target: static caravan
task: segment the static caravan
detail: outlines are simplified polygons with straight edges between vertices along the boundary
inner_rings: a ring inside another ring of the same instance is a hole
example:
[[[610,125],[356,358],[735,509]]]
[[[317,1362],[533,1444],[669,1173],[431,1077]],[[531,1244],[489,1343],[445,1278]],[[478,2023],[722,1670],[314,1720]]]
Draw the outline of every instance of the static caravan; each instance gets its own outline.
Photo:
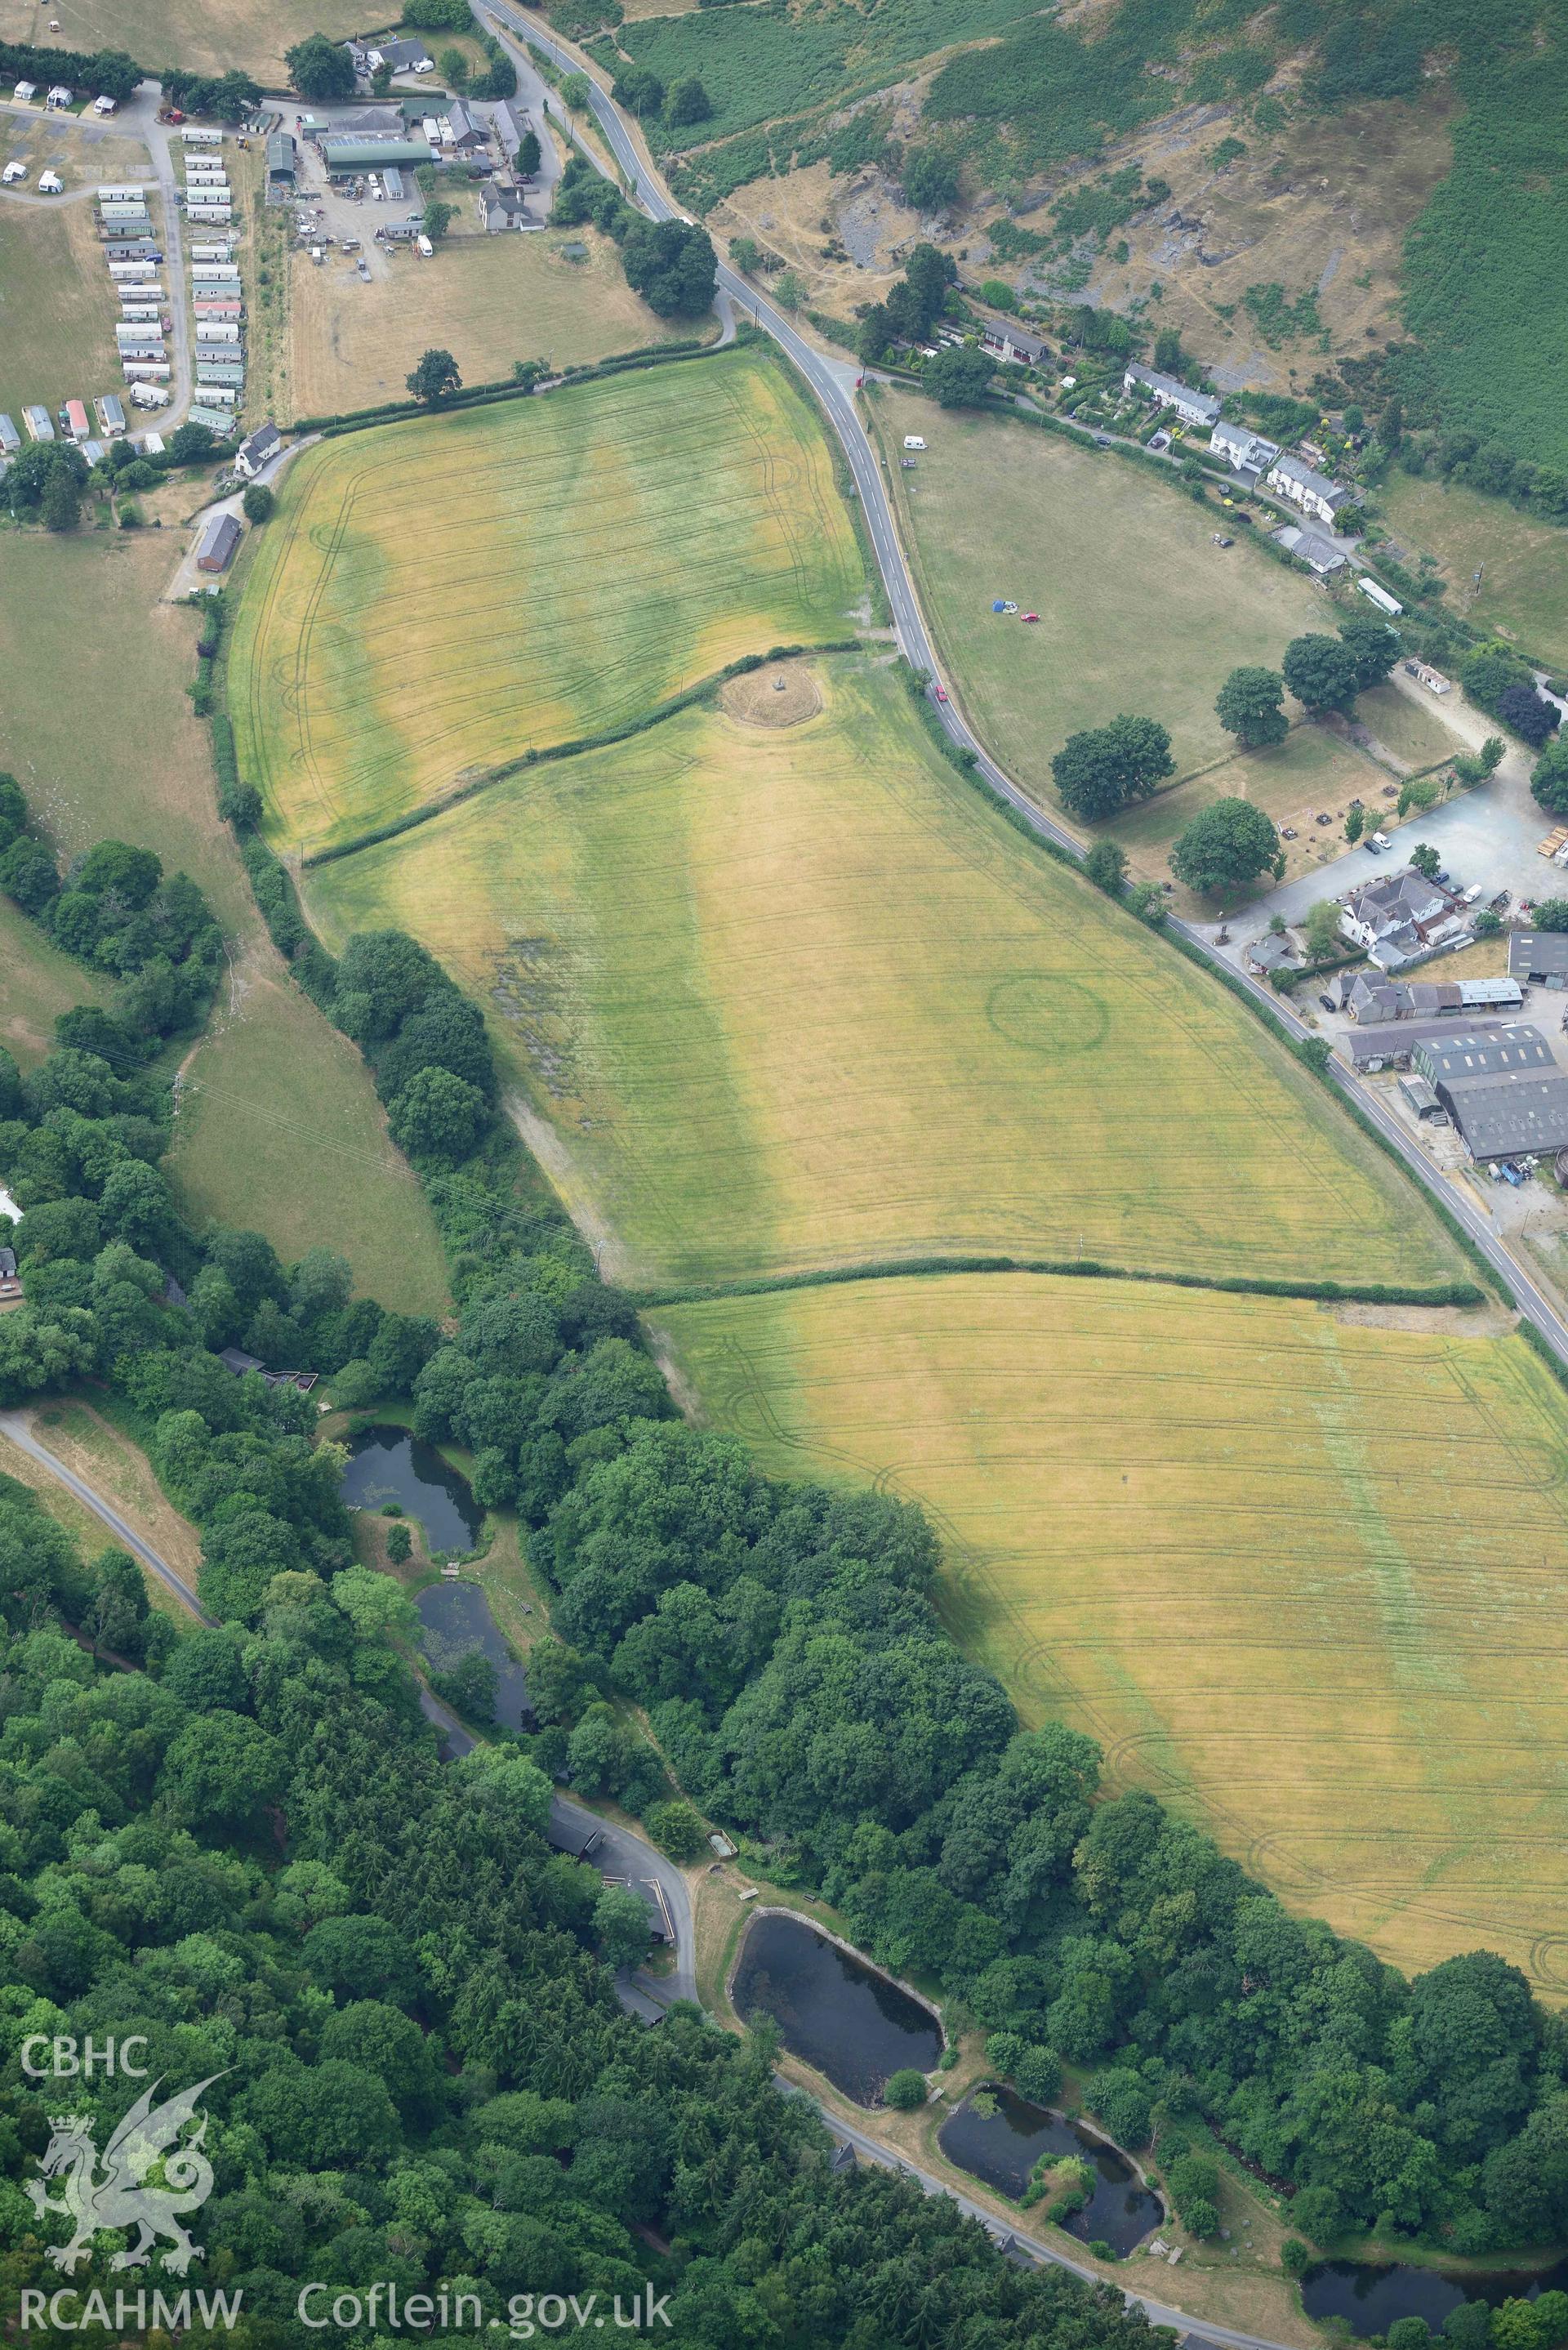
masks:
[[[123,434],[126,430],[126,419],[122,403],[116,395],[103,395],[95,399],[94,408],[100,432],[111,438]]]
[[[208,363],[198,367],[196,371],[198,390],[204,393],[208,388],[222,385],[243,392],[244,381],[244,367],[225,368]]]
[[[203,344],[226,346],[238,343],[242,337],[241,325],[236,321],[203,320],[198,328],[198,340]]]
[[[100,184],[95,192],[99,203],[126,202],[143,203],[148,192],[146,186],[140,183]]]
[[[167,382],[171,375],[168,359],[148,359],[127,357],[122,361],[122,373],[129,383]]]
[[[155,305],[128,305],[122,307],[121,322],[129,327],[134,327],[140,329],[158,328],[163,315],[159,306]]]
[[[231,437],[235,429],[236,420],[220,409],[194,404],[188,412],[187,421],[203,425],[220,438]]]
[[[71,441],[78,443],[85,442],[90,434],[91,428],[86,405],[80,399],[68,399],[65,404],[64,411],[67,434]]]
[[[240,272],[234,264],[192,263],[191,274],[193,285],[216,285],[229,283],[239,284]]]
[[[53,442],[56,438],[54,422],[46,408],[35,404],[25,407],[23,413],[26,426],[32,440],[36,442]]]
[[[241,396],[239,389],[216,384],[204,376],[197,386],[200,400],[204,404],[231,409],[237,406]]]
[[[188,217],[192,221],[210,225],[223,225],[232,219],[232,212],[227,205],[218,206],[188,207]]]
[[[223,135],[221,130],[213,128],[205,128],[187,125],[182,134],[185,146],[221,146]]]
[[[111,259],[109,264],[109,276],[119,285],[156,280],[160,265],[150,259]]]
[[[233,259],[233,246],[229,241],[212,241],[208,242],[193,242],[191,248],[191,258],[193,263],[230,263]]]
[[[226,167],[221,160],[207,161],[192,158],[187,161],[185,172],[185,182],[187,186],[217,183],[226,185],[228,181]]]
[[[21,445],[21,437],[10,415],[0,411],[0,451],[8,454],[19,449]]]

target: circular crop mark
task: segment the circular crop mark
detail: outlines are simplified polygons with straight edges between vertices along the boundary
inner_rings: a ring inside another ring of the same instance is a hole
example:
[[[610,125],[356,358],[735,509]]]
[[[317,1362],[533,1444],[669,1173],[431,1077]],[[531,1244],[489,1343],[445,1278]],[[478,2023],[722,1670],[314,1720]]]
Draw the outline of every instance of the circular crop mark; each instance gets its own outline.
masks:
[[[1018,974],[999,982],[991,991],[986,1006],[988,1021],[998,1033],[1024,1049],[1052,1056],[1093,1051],[1105,1040],[1109,1025],[1109,1014],[1100,998],[1081,983],[1059,974]]]

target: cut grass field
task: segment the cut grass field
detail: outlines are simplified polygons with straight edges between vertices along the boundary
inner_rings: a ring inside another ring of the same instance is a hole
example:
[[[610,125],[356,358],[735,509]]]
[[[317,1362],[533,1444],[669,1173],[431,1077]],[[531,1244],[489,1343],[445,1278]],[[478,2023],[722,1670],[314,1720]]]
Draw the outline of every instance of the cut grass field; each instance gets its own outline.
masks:
[[[90,52],[109,45],[127,50],[151,72],[171,61],[195,72],[217,74],[233,68],[253,71],[266,88],[285,88],[284,51],[317,29],[337,40],[363,29],[366,11],[346,0],[119,0],[109,19],[92,0],[0,0],[0,40],[60,45]],[[50,35],[50,22],[58,22],[60,32]]]
[[[1484,496],[1460,484],[1447,487],[1433,478],[1413,477],[1395,469],[1377,491],[1378,505],[1394,537],[1415,552],[1433,555],[1449,584],[1449,605],[1480,628],[1514,639],[1543,661],[1568,668],[1568,528],[1527,517],[1503,499]],[[1479,594],[1472,586],[1476,571],[1483,572]]]
[[[629,721],[740,655],[783,643],[843,639],[865,591],[863,568],[816,416],[783,367],[742,348],[552,395],[377,429],[313,447],[289,471],[236,621],[228,672],[242,772],[263,791],[273,840],[309,856],[390,823],[525,752]]]
[[[356,1052],[294,988],[263,930],[229,834],[217,817],[209,746],[183,691],[194,670],[194,615],[156,601],[178,552],[166,535],[10,533],[0,566],[0,766],[14,770],[63,854],[73,857],[104,836],[147,845],[201,883],[234,945],[235,972],[215,1003],[212,1028],[189,1065],[192,1086],[168,1166],[190,1214],[265,1232],[287,1256],[319,1242],[348,1253],[363,1289],[406,1311],[446,1310],[443,1253],[424,1199],[389,1141],[369,1077]],[[5,965],[0,1004],[26,1050],[47,1043],[56,1014],[74,1002],[102,999],[103,986],[34,935],[33,951]],[[68,723],[62,719],[61,680],[70,680]],[[0,926],[23,920],[0,900]]]
[[[0,201],[0,406],[22,430],[22,408],[32,403],[46,405],[52,414],[67,399],[122,389],[113,332],[119,312],[85,203],[51,212]]]
[[[1324,598],[1309,581],[1244,545],[1222,550],[1210,542],[1218,514],[1112,453],[1094,454],[1021,422],[940,411],[914,393],[886,390],[868,408],[893,485],[900,532],[949,671],[981,738],[1005,768],[1042,803],[1056,806],[1049,763],[1069,734],[1125,711],[1155,716],[1170,731],[1178,775],[1212,761],[1231,745],[1213,708],[1229,671],[1243,662],[1275,666],[1292,636],[1329,625]],[[931,445],[909,473],[896,463],[904,433],[922,434]],[[991,611],[997,597],[1040,612],[1037,627]]]
[[[815,664],[826,707],[803,723],[770,729],[698,706],[621,745],[524,771],[398,837],[306,874],[308,906],[328,945],[389,922],[420,936],[485,1009],[559,1188],[626,1276],[642,1283],[690,1283],[937,1253],[1016,1253],[1226,1275],[1434,1281],[1458,1270],[1448,1241],[1399,1177],[1254,1020],[1142,927],[1017,836],[931,752],[908,699],[884,665],[851,655]]]
[[[1238,796],[1261,806],[1275,824],[1294,827],[1298,838],[1283,843],[1290,879],[1344,850],[1343,827],[1321,827],[1314,821],[1318,811],[1342,812],[1355,795],[1370,806],[1385,806],[1379,795],[1388,775],[1349,741],[1328,727],[1303,721],[1277,747],[1219,758],[1185,781],[1133,807],[1104,829],[1127,850],[1132,868],[1144,877],[1163,881],[1169,875],[1168,854],[1178,836],[1201,809],[1222,796]],[[1181,912],[1197,920],[1213,920],[1214,905],[1178,887],[1175,902]]]
[[[467,383],[504,380],[519,359],[543,357],[558,368],[584,364],[690,331],[660,321],[626,284],[613,244],[595,230],[478,236],[474,231],[476,197],[460,197],[460,236],[443,243],[435,265],[423,265],[410,250],[391,249],[376,256],[370,283],[359,282],[351,263],[334,256],[319,269],[299,250],[283,265],[290,271],[289,378],[293,414],[307,416],[338,413],[406,397],[405,379],[427,347],[451,350]],[[567,244],[587,247],[587,258],[576,264],[562,255]]]
[[[1549,1996],[1568,1995],[1568,1664],[1554,1627],[1556,1565],[1568,1538],[1568,1462],[1558,1389],[1522,1344],[1451,1313],[1386,1312],[1379,1327],[1344,1309],[1023,1275],[879,1281],[662,1309],[653,1318],[715,1424],[742,1435],[773,1471],[875,1483],[929,1509],[946,1542],[945,1611],[955,1635],[1005,1681],[1030,1721],[1060,1715],[1101,1740],[1116,1783],[1148,1784],[1290,1900],[1411,1968],[1477,1944],[1504,1952]]]

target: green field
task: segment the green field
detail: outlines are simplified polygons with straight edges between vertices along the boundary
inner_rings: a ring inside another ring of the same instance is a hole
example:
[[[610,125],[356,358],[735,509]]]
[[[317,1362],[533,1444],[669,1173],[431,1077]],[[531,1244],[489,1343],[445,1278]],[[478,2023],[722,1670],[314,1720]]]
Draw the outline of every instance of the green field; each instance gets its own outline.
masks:
[[[78,1003],[105,1002],[109,984],[57,948],[11,899],[0,894],[0,1041],[24,1068],[34,1065],[52,1049],[54,1020]]]
[[[1481,629],[1516,640],[1544,661],[1568,667],[1568,531],[1562,525],[1533,520],[1502,499],[1484,495],[1459,483],[1447,487],[1435,478],[1413,477],[1395,469],[1378,491],[1378,502],[1391,533],[1412,551],[1433,555],[1448,582],[1449,605]],[[1477,570],[1483,575],[1479,593],[1473,585]]]
[[[84,204],[58,213],[6,203],[0,203],[0,411],[9,413],[21,431],[23,406],[38,403],[54,411],[70,396],[89,400],[102,391],[121,388],[112,327],[119,314],[113,289],[93,238]]]
[[[1115,456],[1093,454],[1022,423],[942,412],[914,394],[886,390],[870,409],[882,451],[890,457],[899,526],[949,672],[981,737],[1010,774],[1041,800],[1055,806],[1049,763],[1069,734],[1125,711],[1157,717],[1170,732],[1178,775],[1210,761],[1231,745],[1212,707],[1220,684],[1238,663],[1276,665],[1291,637],[1327,624],[1324,600],[1307,579],[1239,544],[1227,551],[1211,544],[1217,514]],[[899,471],[895,457],[905,433],[923,434],[930,445],[912,474]],[[997,597],[1040,613],[1037,627],[991,611]]]
[[[1288,1900],[1414,1970],[1477,1945],[1503,1952],[1551,1996],[1568,1993],[1568,1660],[1554,1630],[1557,1565],[1568,1539],[1568,1458],[1559,1390],[1518,1339],[1469,1334],[1459,1315],[1437,1314],[1419,1330],[1357,1326],[1324,1306],[995,1274],[864,1283],[660,1310],[653,1319],[715,1425],[739,1433],[774,1472],[867,1482],[925,1504],[945,1539],[947,1617],[964,1646],[1001,1674],[1030,1721],[1060,1715],[1101,1740],[1117,1783],[1150,1785]]]
[[[192,1090],[169,1164],[188,1213],[264,1231],[286,1255],[320,1242],[348,1254],[363,1287],[404,1311],[445,1310],[444,1259],[430,1212],[388,1135],[365,1066],[292,985],[263,931],[229,834],[216,816],[209,746],[183,691],[194,670],[194,615],[155,601],[179,555],[167,536],[83,533],[66,538],[11,532],[0,543],[0,766],[15,770],[64,854],[75,856],[106,835],[145,844],[200,882],[234,945],[234,971],[214,1006],[213,1033],[191,1062]],[[43,1045],[59,1009],[102,995],[101,983],[46,947],[35,932],[33,952],[4,967],[4,1020]]]
[[[742,349],[553,395],[388,427],[317,445],[287,475],[236,624],[228,675],[243,773],[265,793],[273,839],[309,855],[378,828],[524,752],[627,721],[737,657],[778,643],[843,639],[866,592],[862,567],[817,417],[780,365]]]
[[[1452,1271],[1449,1246],[1404,1183],[1249,1015],[1148,932],[1018,837],[930,752],[907,698],[884,668],[854,656],[818,664],[827,706],[803,724],[771,729],[699,707],[612,749],[530,769],[389,840],[307,874],[309,910],[332,948],[363,928],[391,922],[421,938],[489,1013],[502,1055],[555,1135],[551,1171],[589,1228],[613,1230],[624,1265],[640,1281],[699,1280],[942,1253],[1016,1251],[1211,1273],[1364,1278],[1369,1263],[1415,1281]]]

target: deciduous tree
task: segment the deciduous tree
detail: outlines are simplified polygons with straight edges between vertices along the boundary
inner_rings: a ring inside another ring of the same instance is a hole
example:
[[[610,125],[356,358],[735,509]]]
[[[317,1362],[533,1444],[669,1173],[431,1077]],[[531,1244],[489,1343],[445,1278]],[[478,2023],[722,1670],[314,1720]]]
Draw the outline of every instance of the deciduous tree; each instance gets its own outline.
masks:
[[[1222,797],[1199,812],[1178,838],[1170,853],[1171,869],[1178,879],[1200,894],[1232,894],[1272,866],[1279,847],[1277,831],[1262,809],[1239,797]]]
[[[1168,732],[1155,720],[1122,714],[1102,729],[1083,731],[1072,736],[1052,762],[1054,779],[1064,806],[1085,822],[1106,819],[1135,800],[1148,796],[1173,770]]]
[[[1222,724],[1250,748],[1264,747],[1283,742],[1289,731],[1289,721],[1283,708],[1284,681],[1279,673],[1262,666],[1241,666],[1233,670],[1220,691],[1215,706]]]

